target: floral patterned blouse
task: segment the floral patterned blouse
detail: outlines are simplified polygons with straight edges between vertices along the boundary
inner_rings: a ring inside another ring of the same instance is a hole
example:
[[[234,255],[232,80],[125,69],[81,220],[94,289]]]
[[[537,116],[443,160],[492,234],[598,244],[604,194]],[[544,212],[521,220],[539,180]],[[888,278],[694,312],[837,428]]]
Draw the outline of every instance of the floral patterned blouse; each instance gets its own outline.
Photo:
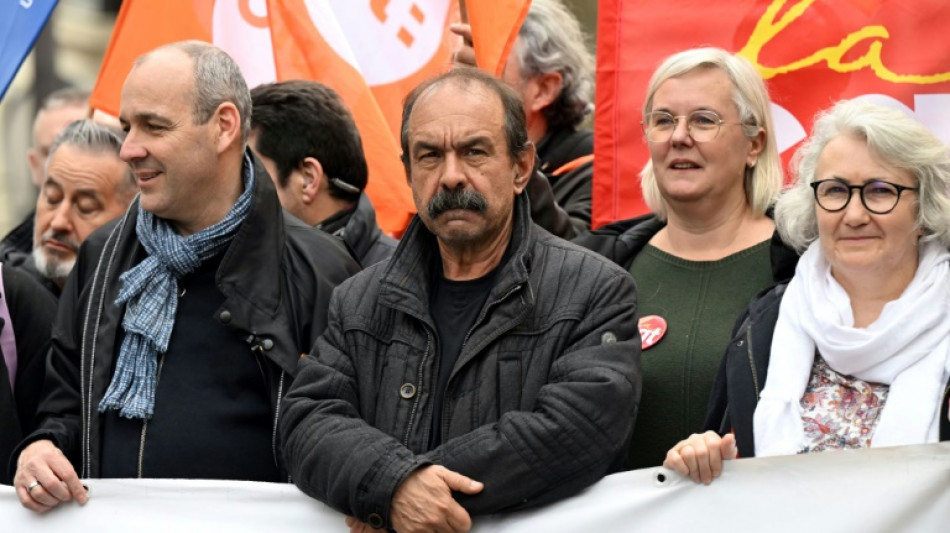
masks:
[[[886,402],[889,386],[885,384],[873,383],[840,374],[832,369],[820,355],[816,354],[810,379],[800,403],[803,410],[802,416],[804,431],[801,453],[807,453],[841,449],[868,448],[881,412]]]

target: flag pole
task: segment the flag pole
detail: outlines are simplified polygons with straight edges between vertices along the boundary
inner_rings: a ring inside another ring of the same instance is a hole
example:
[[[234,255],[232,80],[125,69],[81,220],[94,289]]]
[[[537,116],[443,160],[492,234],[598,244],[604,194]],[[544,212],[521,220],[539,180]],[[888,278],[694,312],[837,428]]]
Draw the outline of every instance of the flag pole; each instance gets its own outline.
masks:
[[[465,0],[458,0],[459,2],[460,22],[464,24],[468,24],[468,17]],[[462,40],[466,46],[473,47],[473,42],[471,37],[467,37]]]

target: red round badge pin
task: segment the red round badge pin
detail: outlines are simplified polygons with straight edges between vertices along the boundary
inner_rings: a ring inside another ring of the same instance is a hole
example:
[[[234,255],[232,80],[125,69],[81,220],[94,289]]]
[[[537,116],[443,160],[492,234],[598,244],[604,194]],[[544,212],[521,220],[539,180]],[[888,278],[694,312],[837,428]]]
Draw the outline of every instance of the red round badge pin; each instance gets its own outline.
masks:
[[[638,324],[639,331],[641,338],[641,350],[645,350],[657,344],[664,336],[668,328],[666,320],[662,317],[657,315],[649,315],[640,318]]]

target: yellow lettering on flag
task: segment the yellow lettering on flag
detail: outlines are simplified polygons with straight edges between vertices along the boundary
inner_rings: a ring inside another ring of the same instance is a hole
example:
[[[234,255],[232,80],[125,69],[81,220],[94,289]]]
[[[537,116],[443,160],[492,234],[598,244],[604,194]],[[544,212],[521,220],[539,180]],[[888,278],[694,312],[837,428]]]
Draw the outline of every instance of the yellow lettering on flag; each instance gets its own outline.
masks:
[[[759,57],[763,48],[779,35],[793,22],[798,19],[814,4],[815,0],[801,0],[790,8],[782,17],[778,18],[778,14],[787,5],[787,0],[774,0],[757,23],[746,44],[738,53],[750,61],[757,69],[762,77],[766,79],[803,69],[823,62],[833,71],[843,73],[857,71],[866,68],[871,69],[880,79],[894,83],[933,84],[950,81],[950,72],[946,72],[923,75],[901,74],[893,71],[884,65],[881,54],[885,43],[890,36],[887,29],[880,25],[869,25],[848,34],[835,46],[825,47],[803,58],[784,65],[768,66],[762,64]],[[867,52],[856,60],[846,61],[842,58],[864,41],[869,41]]]

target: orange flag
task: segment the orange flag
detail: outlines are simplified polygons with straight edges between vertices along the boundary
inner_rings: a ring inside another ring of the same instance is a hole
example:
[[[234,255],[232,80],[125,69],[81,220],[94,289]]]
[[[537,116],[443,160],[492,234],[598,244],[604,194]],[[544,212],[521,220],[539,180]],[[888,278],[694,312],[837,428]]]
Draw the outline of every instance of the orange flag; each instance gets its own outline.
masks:
[[[370,172],[367,192],[376,207],[379,224],[386,233],[400,235],[415,210],[399,156],[399,130],[402,102],[408,92],[421,81],[451,68],[451,56],[459,40],[446,30],[449,24],[459,20],[458,0],[371,0],[340,2],[328,0],[269,0],[265,2],[197,0],[124,0],[91,99],[92,107],[114,115],[118,113],[121,87],[136,57],[162,44],[188,39],[208,40],[228,52],[240,66],[250,87],[277,80],[301,78],[317,80],[336,90],[353,113],[362,138]],[[476,47],[478,62],[485,70],[500,73],[527,9],[530,0],[468,0],[468,5]]]
[[[319,31],[309,17],[300,17],[307,10],[302,0],[267,0],[276,69],[278,79],[314,79],[334,88],[348,105],[358,124],[370,172],[367,193],[373,201],[381,228],[399,232],[405,228],[413,212],[411,195],[399,157],[401,151],[394,132],[398,129],[399,106],[393,106],[392,123],[388,123],[378,101],[361,73],[334,49],[329,40],[336,40],[344,54],[348,50],[344,35],[330,33],[337,29],[326,22],[334,13],[310,14],[323,17],[325,35]],[[412,88],[406,86],[405,93]]]
[[[530,0],[499,0],[489,1],[468,0],[465,4],[468,20],[472,28],[472,37],[477,63],[479,67],[500,77],[503,72],[508,56],[530,7]]]
[[[161,45],[181,40],[195,39],[211,42],[212,3],[189,0],[164,0],[160,2],[146,2],[126,0],[121,6],[109,45],[104,56],[97,81],[90,99],[90,106],[117,117],[122,85],[135,59],[142,54]]]

